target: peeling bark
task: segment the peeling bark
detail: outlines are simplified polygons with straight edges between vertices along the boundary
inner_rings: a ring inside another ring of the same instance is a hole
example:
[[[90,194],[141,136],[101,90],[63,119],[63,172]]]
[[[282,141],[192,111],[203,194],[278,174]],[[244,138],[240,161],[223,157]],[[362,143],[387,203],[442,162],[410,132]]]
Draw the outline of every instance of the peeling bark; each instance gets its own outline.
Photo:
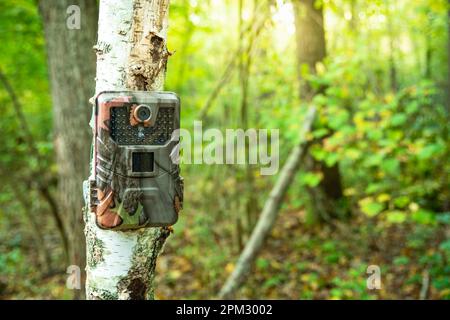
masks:
[[[100,0],[100,9],[98,43],[94,48],[97,54],[97,72],[96,93],[107,90],[162,90],[167,62],[170,55],[166,45],[168,12],[169,0]],[[150,228],[131,231],[112,231],[99,229],[95,223],[95,214],[86,210],[85,215],[86,226],[85,231],[87,247],[87,280],[86,287],[88,299],[154,299],[153,283],[157,258],[161,251],[170,232],[168,228]]]
[[[144,0],[135,0],[133,10],[131,37],[132,47],[130,55],[130,59],[127,71],[127,84],[130,89],[135,90],[153,90],[163,86],[164,76],[168,57],[171,55],[167,49],[165,38],[162,33],[167,29],[160,17],[167,16],[169,0],[152,1]]]

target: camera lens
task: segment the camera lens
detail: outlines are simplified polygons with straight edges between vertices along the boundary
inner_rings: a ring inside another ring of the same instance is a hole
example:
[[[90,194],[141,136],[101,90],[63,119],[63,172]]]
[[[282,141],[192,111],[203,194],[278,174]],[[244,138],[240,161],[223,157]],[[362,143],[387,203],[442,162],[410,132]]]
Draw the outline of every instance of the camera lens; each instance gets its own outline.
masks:
[[[151,111],[150,107],[146,105],[140,105],[136,108],[135,113],[135,117],[138,121],[143,122],[148,121],[151,117],[152,112]]]

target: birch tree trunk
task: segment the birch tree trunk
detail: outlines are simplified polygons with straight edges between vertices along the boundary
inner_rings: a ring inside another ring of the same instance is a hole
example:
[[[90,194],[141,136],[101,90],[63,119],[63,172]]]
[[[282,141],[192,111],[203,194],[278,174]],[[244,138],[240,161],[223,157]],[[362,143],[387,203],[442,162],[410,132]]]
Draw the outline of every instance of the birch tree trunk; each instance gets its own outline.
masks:
[[[96,93],[107,90],[162,90],[163,86],[167,61],[169,54],[166,44],[169,0],[100,0],[98,42],[95,48],[97,55]],[[132,231],[112,231],[99,229],[95,223],[95,214],[85,210],[85,230],[87,249],[87,271],[86,294],[88,299],[154,299],[154,287],[153,283],[157,258],[170,232],[168,228],[149,228]]]

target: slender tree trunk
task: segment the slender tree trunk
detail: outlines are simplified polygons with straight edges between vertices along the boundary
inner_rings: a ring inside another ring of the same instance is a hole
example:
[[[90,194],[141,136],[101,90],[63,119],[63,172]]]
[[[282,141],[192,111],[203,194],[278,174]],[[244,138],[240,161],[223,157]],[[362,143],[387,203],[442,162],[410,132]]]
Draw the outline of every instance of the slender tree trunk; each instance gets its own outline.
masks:
[[[164,81],[167,61],[169,55],[166,44],[169,0],[100,0],[100,8],[97,51],[97,72],[96,93],[107,90],[162,90]],[[85,229],[87,248],[87,274],[86,293],[88,299],[154,299],[154,280],[156,261],[170,232],[168,228],[149,228],[132,231],[112,231],[99,229],[96,225],[94,213],[85,211],[86,225]]]
[[[351,0],[350,3],[350,7],[351,17],[349,22],[350,30],[354,35],[357,35],[358,33],[359,22],[358,9],[359,7],[358,0]]]
[[[265,21],[265,16],[270,17],[270,12],[272,1],[260,2],[258,6],[254,1],[251,8],[254,13],[252,20],[257,21],[259,19],[259,24],[255,23],[254,25],[257,29],[255,37],[245,37],[243,10],[245,7],[245,1],[239,0],[239,20],[238,33],[239,39],[237,39],[239,46],[239,78],[241,95],[240,108],[240,122],[241,126],[245,131],[250,127],[249,108],[250,86],[251,70],[253,61],[254,51],[256,50],[258,37],[262,31]],[[256,222],[259,209],[255,192],[254,174],[251,165],[247,163],[245,166],[245,174],[243,186],[245,186],[245,191],[246,195],[245,199],[244,208],[246,215],[246,233],[250,233]],[[249,141],[245,140],[245,158],[249,160],[249,152],[250,148]]]
[[[425,54],[425,65],[424,78],[428,79],[432,79],[432,70],[431,66],[432,64],[432,60],[433,54],[429,37],[427,36],[425,40],[425,47],[426,45]]]
[[[326,47],[324,30],[323,9],[315,6],[316,0],[293,0],[295,16],[296,32],[297,51],[298,73],[300,81],[300,95],[301,99],[309,102],[316,92],[311,87],[306,80],[305,76],[316,73],[316,64],[323,61],[326,56]]]
[[[326,56],[326,47],[324,25],[323,10],[322,6],[318,6],[316,0],[293,0],[296,26],[297,57],[300,86],[300,98],[304,101],[309,102],[315,94],[320,93],[321,89],[317,90],[313,89],[306,80],[305,76],[316,73],[316,65],[324,60]],[[337,215],[336,201],[342,197],[342,186],[340,173],[338,164],[329,167],[324,163],[316,161],[310,158],[308,161],[315,169],[322,172],[323,177],[318,188],[309,188],[310,199],[311,198],[309,211],[312,216],[314,221],[328,220],[329,218]],[[318,144],[322,141],[316,141]]]
[[[203,121],[205,120],[213,104],[230,79],[239,63],[239,59],[242,55],[242,51],[246,50],[250,53],[253,47],[253,43],[258,39],[264,27],[265,23],[270,17],[270,12],[272,11],[266,9],[269,5],[273,3],[273,0],[259,1],[257,6],[254,11],[257,12],[249,22],[242,27],[243,31],[242,36],[246,38],[242,43],[246,43],[246,47],[238,46],[237,48],[230,56],[230,58],[226,65],[225,69],[211,93],[206,102],[200,111],[198,118]]]
[[[387,2],[386,5],[387,27],[387,31],[389,39],[389,71],[390,87],[393,92],[396,92],[398,89],[398,74],[396,62],[395,58],[396,54],[396,37],[394,27],[392,21],[392,13],[391,4]],[[427,52],[427,59],[430,52]],[[429,57],[431,62],[431,55]]]
[[[191,20],[191,11],[192,11],[191,7],[190,0],[183,0],[184,13],[183,18],[186,24],[186,30],[183,37],[183,42],[181,46],[179,52],[182,54],[179,57],[180,62],[178,74],[176,81],[176,86],[177,90],[181,90],[183,85],[185,82],[185,78],[186,70],[189,70],[188,66],[190,61],[189,57],[190,55],[189,50],[191,45],[191,41],[194,33],[195,27],[194,23]]]
[[[89,171],[88,161],[89,155],[90,132],[86,127],[90,114],[88,99],[93,95],[95,70],[95,56],[92,50],[96,37],[96,25],[98,10],[96,1],[88,0],[61,0],[55,1],[41,0],[39,4],[45,30],[50,80],[53,104],[54,128],[54,140],[59,178],[58,184],[59,190],[58,206],[64,214],[64,221],[69,238],[70,263],[85,268],[85,252],[82,215],[83,199],[80,186]],[[69,8],[72,4],[80,8],[80,29],[69,29],[68,19],[77,19],[77,16],[70,16],[72,12]]]
[[[348,49],[349,48],[356,50],[359,45],[358,39],[359,41],[359,29],[358,4],[358,0],[350,0],[348,4],[350,12],[350,17],[345,17],[347,21],[347,31],[345,31],[349,34],[336,40],[339,42],[343,42],[343,47]],[[330,46],[327,47],[330,48]]]
[[[238,34],[238,38],[237,40],[240,54],[239,59],[239,78],[241,95],[240,108],[240,119],[241,127],[245,130],[247,130],[249,126],[249,113],[248,108],[250,72],[252,61],[251,53],[254,43],[251,38],[249,41],[248,49],[244,51],[244,35],[243,10],[245,4],[243,0],[239,0],[239,13]],[[246,218],[246,227],[247,233],[250,233],[253,227],[256,217],[257,209],[254,191],[254,181],[252,169],[250,165],[246,162],[245,167],[245,180],[243,184],[245,187],[245,194],[246,192],[244,207]],[[249,156],[249,141],[245,140],[245,156],[247,160]]]

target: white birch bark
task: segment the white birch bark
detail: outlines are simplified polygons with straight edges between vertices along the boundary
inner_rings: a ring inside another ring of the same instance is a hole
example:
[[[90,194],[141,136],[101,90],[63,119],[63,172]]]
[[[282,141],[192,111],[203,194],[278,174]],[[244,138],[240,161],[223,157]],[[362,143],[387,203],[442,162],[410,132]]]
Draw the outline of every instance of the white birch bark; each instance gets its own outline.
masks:
[[[169,54],[166,45],[169,0],[100,0],[98,41],[95,47],[97,55],[96,93],[107,90],[162,90],[166,65]],[[170,232],[167,228],[150,228],[133,231],[111,231],[99,229],[95,222],[95,214],[85,210],[85,231],[87,247],[87,266],[86,295],[88,299],[154,299],[153,283],[156,260]]]

